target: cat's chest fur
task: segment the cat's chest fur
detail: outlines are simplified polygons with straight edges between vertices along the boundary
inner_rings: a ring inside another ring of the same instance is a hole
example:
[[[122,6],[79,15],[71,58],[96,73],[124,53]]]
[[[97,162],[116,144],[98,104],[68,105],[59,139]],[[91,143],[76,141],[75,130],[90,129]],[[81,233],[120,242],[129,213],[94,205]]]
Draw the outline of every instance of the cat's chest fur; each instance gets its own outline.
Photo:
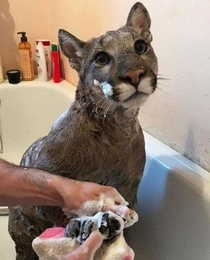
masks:
[[[69,178],[86,181],[91,181],[106,185],[110,185],[117,188],[127,197],[124,190],[128,188],[129,184],[136,180],[138,182],[144,166],[145,159],[144,144],[144,140],[141,128],[136,117],[126,117],[122,111],[115,111],[111,116],[101,115],[94,112],[89,113],[88,110],[84,110],[75,104],[73,104],[70,109],[66,112],[55,122],[53,127],[48,136],[44,137],[44,143],[41,148],[36,163],[36,167],[65,176]]]

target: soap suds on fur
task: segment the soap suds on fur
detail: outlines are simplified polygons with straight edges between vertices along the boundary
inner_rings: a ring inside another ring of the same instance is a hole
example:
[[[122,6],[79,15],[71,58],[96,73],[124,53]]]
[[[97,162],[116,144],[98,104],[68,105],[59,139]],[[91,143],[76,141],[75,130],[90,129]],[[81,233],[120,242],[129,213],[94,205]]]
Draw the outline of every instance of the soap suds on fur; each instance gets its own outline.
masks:
[[[104,205],[106,207],[110,207],[117,206],[115,203],[114,198],[110,197],[106,197],[108,196],[104,194],[102,194],[99,196],[99,200],[94,200],[85,202],[81,207],[79,210],[72,210],[71,212],[76,215],[80,217],[85,215],[90,216],[94,215],[95,213],[100,211],[104,211],[103,209]],[[127,206],[129,202],[125,201],[124,202],[120,204],[123,206]]]

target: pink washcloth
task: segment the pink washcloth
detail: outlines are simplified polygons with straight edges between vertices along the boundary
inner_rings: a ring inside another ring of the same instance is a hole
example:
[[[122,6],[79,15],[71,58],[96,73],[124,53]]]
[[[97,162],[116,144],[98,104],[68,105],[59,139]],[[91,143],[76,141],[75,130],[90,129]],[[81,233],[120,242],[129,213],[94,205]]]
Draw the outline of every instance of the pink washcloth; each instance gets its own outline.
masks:
[[[63,260],[64,257],[72,252],[81,245],[81,244],[74,239],[64,237],[64,233],[65,229],[60,227],[56,227],[54,228],[50,228],[44,231],[40,236],[33,240],[32,245],[34,250],[39,257],[40,260]],[[127,245],[123,236],[123,231],[119,236],[114,243],[107,247],[103,244],[99,249],[96,254],[94,260],[134,260],[134,253],[132,249]]]

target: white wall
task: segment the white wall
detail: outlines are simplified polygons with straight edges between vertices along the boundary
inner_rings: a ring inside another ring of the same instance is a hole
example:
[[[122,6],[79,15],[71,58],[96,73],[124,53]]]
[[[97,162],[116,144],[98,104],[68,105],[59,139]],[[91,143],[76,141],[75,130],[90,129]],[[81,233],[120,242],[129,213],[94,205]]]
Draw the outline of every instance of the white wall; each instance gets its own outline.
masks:
[[[210,33],[210,1],[206,0],[190,0],[186,1],[178,0],[174,1],[162,0],[160,1],[150,1],[148,6],[153,20],[153,24],[152,31],[154,35],[154,44],[159,60],[159,69],[160,77],[165,77],[169,79],[168,81],[160,81],[159,89],[143,108],[140,114],[140,119],[144,129],[206,169],[210,171]]]
[[[154,38],[153,45],[159,60],[159,69],[160,77],[168,78],[168,81],[160,81],[157,90],[141,110],[139,118],[144,129],[176,150],[194,161],[204,168],[210,171],[210,14],[210,0],[141,0],[149,10],[152,20],[152,31]],[[0,53],[3,53],[3,60],[4,70],[18,65],[17,52],[17,44],[19,39],[15,33],[19,30],[26,30],[33,47],[36,38],[45,37],[49,38],[53,41],[57,41],[57,33],[59,28],[63,28],[71,32],[84,40],[100,35],[108,30],[117,28],[124,25],[129,10],[136,0],[123,0],[119,1],[107,0],[72,0],[46,1],[38,0],[34,1],[16,0],[0,0]],[[62,56],[63,75],[70,81],[76,84],[78,80],[76,73],[69,67],[67,59]]]
[[[50,0],[38,0],[34,1],[30,0],[29,1],[21,0],[0,0],[0,52],[2,59],[4,74],[5,75],[7,70],[17,68],[15,69],[20,69],[18,47],[20,40],[20,35],[16,35],[18,31],[23,31],[27,32],[28,41],[32,44],[33,55],[34,64],[35,66],[35,40],[38,38],[46,38],[50,37],[51,25],[51,18],[49,12]]]

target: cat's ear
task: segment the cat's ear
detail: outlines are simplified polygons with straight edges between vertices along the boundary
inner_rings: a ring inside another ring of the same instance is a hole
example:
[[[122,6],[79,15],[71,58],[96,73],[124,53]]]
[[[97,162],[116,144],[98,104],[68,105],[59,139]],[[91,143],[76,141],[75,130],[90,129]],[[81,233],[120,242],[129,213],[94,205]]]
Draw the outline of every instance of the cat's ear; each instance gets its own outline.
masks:
[[[83,54],[83,50],[85,45],[85,42],[82,41],[77,38],[73,35],[66,31],[62,29],[60,29],[58,34],[59,44],[60,48],[63,53],[69,60],[71,67],[78,71],[78,73],[81,67],[81,62]]]
[[[141,28],[144,33],[146,38],[150,41],[152,41],[152,36],[149,30],[150,30],[151,22],[150,16],[147,10],[143,4],[139,2],[138,2],[134,4],[130,11],[127,19],[126,26],[129,26],[134,28],[137,29],[137,30]]]

